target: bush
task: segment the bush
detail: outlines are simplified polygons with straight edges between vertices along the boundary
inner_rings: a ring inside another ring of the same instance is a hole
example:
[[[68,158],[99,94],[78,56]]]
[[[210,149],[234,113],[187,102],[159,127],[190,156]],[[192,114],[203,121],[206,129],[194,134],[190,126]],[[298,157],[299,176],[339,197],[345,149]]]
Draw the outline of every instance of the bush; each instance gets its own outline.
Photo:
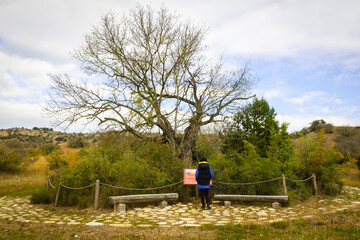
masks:
[[[46,155],[47,155],[53,152],[54,150],[59,149],[60,149],[59,145],[58,144],[48,143],[43,143],[41,146],[41,150],[45,156]]]
[[[113,135],[109,134],[108,136],[102,138],[97,146],[88,149],[84,149],[73,156],[69,154],[60,156],[58,162],[64,161],[65,164],[59,169],[58,174],[62,183],[67,186],[74,187],[81,187],[93,184],[97,180],[110,185],[131,188],[145,188],[163,186],[177,182],[182,179],[182,173],[183,165],[182,160],[175,157],[169,145],[150,141],[141,141],[125,136],[121,138],[115,134]],[[84,207],[93,203],[93,188],[81,190],[64,190],[63,196],[59,202],[60,205],[76,205]],[[103,186],[101,195],[103,198],[100,202],[106,205],[106,196],[110,195],[125,194],[134,194],[133,191],[120,190]],[[156,190],[155,192],[167,191],[171,191],[171,189]]]
[[[22,155],[18,150],[14,149],[10,149],[4,146],[0,145],[0,172],[16,172],[20,171],[23,166],[24,162],[24,159]]]
[[[296,140],[294,148],[294,157],[290,167],[299,179],[307,178],[308,177],[315,173],[317,180],[319,189],[323,194],[334,195],[340,192],[342,186],[340,166],[336,164],[344,158],[342,154],[326,147],[325,144],[325,137],[324,130],[322,130],[318,133],[312,133]]]
[[[50,204],[54,198],[54,197],[49,190],[48,191],[46,186],[44,186],[35,191],[32,195],[30,199],[30,202],[33,204]]]
[[[242,183],[250,183],[273,179],[281,176],[281,162],[271,158],[263,158],[258,154],[255,146],[244,140],[243,147],[243,151],[240,153],[233,152],[232,154],[228,153],[224,158],[211,159],[210,162],[214,172],[216,172],[216,182]],[[282,192],[281,181],[273,181],[273,182],[258,184],[234,186],[228,185],[215,186],[216,191],[224,193],[249,194],[272,195],[276,195]]]
[[[57,169],[66,165],[67,165],[66,157],[65,156],[62,151],[63,150],[57,149],[47,156],[47,160],[49,164],[49,168],[52,169]]]
[[[79,137],[75,138],[71,138],[68,143],[68,147],[71,148],[82,148],[88,146],[88,142],[86,142],[82,137]]]
[[[61,142],[65,142],[68,140],[66,138],[62,136],[59,136],[55,138],[55,141]]]

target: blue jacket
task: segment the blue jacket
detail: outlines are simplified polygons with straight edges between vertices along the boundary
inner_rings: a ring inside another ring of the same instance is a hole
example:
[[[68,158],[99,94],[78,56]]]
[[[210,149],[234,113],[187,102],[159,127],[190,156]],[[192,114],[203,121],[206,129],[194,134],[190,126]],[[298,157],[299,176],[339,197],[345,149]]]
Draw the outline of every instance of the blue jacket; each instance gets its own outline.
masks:
[[[200,189],[210,189],[210,184],[206,185],[197,184],[197,188]],[[195,178],[198,182],[199,172],[199,166],[198,166],[196,170],[195,177]],[[211,168],[209,165],[210,175],[210,181],[213,177],[213,173]],[[204,163],[208,164],[206,163],[208,162],[200,162],[199,165]]]

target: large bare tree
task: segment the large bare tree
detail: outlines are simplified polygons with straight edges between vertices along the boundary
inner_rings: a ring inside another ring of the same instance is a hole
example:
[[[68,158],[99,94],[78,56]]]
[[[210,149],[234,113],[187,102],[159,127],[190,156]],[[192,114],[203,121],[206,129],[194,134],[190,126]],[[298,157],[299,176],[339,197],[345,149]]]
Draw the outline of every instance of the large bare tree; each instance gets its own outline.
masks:
[[[92,32],[87,35],[84,43],[74,54],[74,58],[81,62],[84,72],[98,77],[96,81],[76,81],[64,74],[49,75],[52,80],[50,98],[45,108],[49,115],[58,120],[57,125],[71,124],[81,119],[85,119],[89,122],[96,121],[101,125],[130,133],[140,138],[148,137],[150,132],[160,132],[173,148],[175,152],[183,154],[186,159],[191,159],[191,154],[195,145],[195,140],[201,127],[220,120],[231,108],[236,107],[242,101],[250,98],[249,92],[254,84],[254,80],[247,67],[238,68],[234,70],[226,70],[221,59],[215,62],[209,60],[206,54],[206,47],[203,42],[207,29],[203,27],[197,27],[186,21],[181,21],[177,15],[170,12],[165,8],[155,11],[149,7],[138,6],[118,21],[113,13],[109,13],[103,17],[99,25],[94,27]]]

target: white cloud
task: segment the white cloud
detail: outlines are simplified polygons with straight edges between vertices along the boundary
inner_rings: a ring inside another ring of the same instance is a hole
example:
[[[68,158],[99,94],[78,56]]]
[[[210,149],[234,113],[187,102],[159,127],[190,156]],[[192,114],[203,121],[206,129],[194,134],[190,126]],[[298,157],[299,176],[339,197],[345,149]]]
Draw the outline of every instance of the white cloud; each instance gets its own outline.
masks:
[[[217,44],[219,49],[226,49],[226,53],[237,54],[242,54],[256,56],[297,56],[307,53],[311,55],[315,53],[319,54],[330,51],[335,54],[344,54],[356,52],[360,52],[360,42],[358,36],[360,30],[352,23],[360,21],[360,15],[357,9],[360,3],[357,1],[347,1],[341,4],[337,1],[318,1],[314,2],[300,1],[275,1],[271,2],[261,1],[261,5],[248,11],[243,11],[239,7],[239,12],[225,23],[221,25],[213,32],[212,40],[214,44]]]
[[[0,51],[0,99],[23,101],[35,101],[37,102],[41,100],[43,92],[47,90],[49,86],[49,78],[47,74],[59,71],[70,71],[75,73],[76,67],[73,63],[70,63],[56,66],[49,62],[43,60],[31,58],[23,58],[18,56],[10,55]]]
[[[335,99],[334,102],[338,104],[342,104],[344,102],[340,99]]]
[[[284,115],[278,114],[276,117],[277,120],[281,123],[289,123],[288,130],[290,133],[295,131],[299,131],[305,127],[308,127],[310,123],[316,119],[317,119],[315,116],[315,118],[312,116],[294,115]]]
[[[328,123],[332,124],[335,126],[347,126],[345,125],[354,126],[360,126],[360,119],[353,118],[345,116],[342,117],[337,115],[328,115],[324,114],[326,115],[277,115],[276,118],[280,123],[285,123],[283,122],[289,123],[288,132],[290,132],[299,131],[305,127],[309,127],[311,122],[315,120],[323,119]]]
[[[53,61],[65,60],[69,60],[69,52],[80,44],[83,39],[84,34],[90,31],[91,27],[99,22],[102,15],[111,10],[117,11],[121,11],[135,4],[128,1],[120,1],[116,2],[110,1],[83,0],[71,1],[59,1],[33,0],[31,1],[21,0],[15,1],[2,1],[0,9],[0,36],[4,37],[4,42],[11,51],[25,54],[29,54],[44,57],[51,57]]]
[[[331,111],[329,107],[323,107],[321,110],[321,112],[326,114],[331,112]]]
[[[36,104],[20,103],[15,102],[11,102],[0,100],[0,124],[1,128],[22,127],[31,128],[35,126],[50,126],[48,119],[42,118],[42,114],[40,105]]]
[[[297,97],[289,98],[288,101],[292,103],[301,105],[316,98],[327,95],[327,93],[322,91],[311,91],[299,97]]]
[[[340,112],[349,115],[347,114],[352,114],[359,113],[359,107],[350,105],[346,106],[343,106],[337,110]]]
[[[272,89],[271,89],[265,92],[263,96],[264,96],[265,99],[269,100],[274,98],[279,97],[283,95],[283,93],[280,89],[276,89],[274,88]]]

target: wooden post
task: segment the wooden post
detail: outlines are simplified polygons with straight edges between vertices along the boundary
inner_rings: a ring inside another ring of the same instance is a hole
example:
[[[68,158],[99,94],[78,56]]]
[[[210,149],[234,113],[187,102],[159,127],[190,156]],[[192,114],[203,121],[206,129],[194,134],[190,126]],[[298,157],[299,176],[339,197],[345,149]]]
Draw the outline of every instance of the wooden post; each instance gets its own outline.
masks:
[[[59,182],[56,196],[54,205],[56,206],[54,207],[57,207],[59,195],[61,186],[61,182]]]
[[[286,181],[285,174],[282,174],[282,178],[283,184],[284,195],[287,195],[287,190]]]
[[[183,187],[184,199],[183,197],[184,204],[187,204],[187,185],[183,185]]]
[[[315,195],[318,195],[318,190],[316,178],[316,176],[313,172],[312,177],[313,175],[313,183]]]
[[[197,202],[199,198],[199,192],[197,186],[195,185],[196,199]]]
[[[97,210],[98,209],[99,201],[99,194],[100,184],[100,180],[96,180],[95,189],[94,204],[94,210]]]

